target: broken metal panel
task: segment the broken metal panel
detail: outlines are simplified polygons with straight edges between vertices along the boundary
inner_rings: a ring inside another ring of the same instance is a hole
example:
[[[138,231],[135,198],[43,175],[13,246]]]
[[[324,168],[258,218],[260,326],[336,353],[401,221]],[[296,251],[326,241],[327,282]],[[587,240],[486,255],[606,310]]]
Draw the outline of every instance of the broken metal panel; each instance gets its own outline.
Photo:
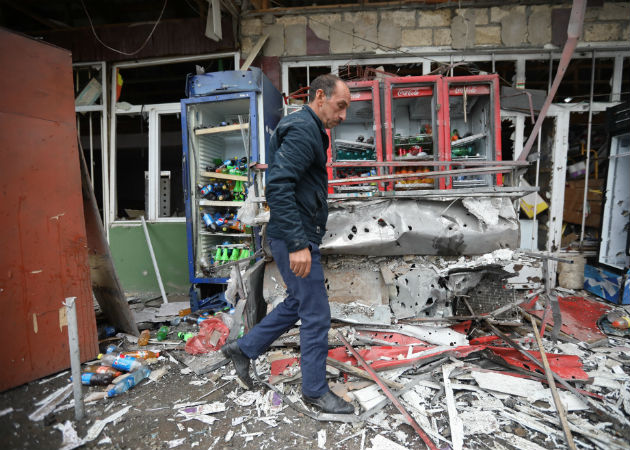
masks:
[[[483,208],[479,207],[479,202],[468,202],[470,208],[474,210],[474,214],[458,199],[449,202],[445,201],[420,199],[414,200],[373,200],[365,202],[356,201],[333,204],[330,209],[326,235],[320,248],[323,254],[342,254],[391,256],[415,254],[420,255],[479,255],[503,248],[517,248],[519,244],[519,225],[511,202],[506,198],[483,201]]]
[[[415,317],[424,311],[426,316],[433,316],[437,315],[435,310],[439,305],[443,305],[447,300],[447,291],[439,285],[440,278],[433,268],[420,267],[411,270],[403,275],[398,276],[395,281],[396,295],[390,297],[390,305],[394,314],[397,319]],[[450,311],[442,311],[444,315],[450,315]]]

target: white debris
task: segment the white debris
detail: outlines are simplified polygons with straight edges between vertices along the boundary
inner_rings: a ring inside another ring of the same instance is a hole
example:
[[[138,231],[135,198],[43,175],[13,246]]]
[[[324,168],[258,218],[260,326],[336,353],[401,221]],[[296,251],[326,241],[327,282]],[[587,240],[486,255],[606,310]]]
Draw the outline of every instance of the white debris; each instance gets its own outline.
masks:
[[[201,379],[203,380],[194,380],[189,382],[190,385],[200,386],[205,384],[210,380],[206,379]]]
[[[167,442],[169,448],[174,448],[181,445],[185,442],[186,438],[181,438],[179,439],[172,440]]]
[[[68,420],[62,424],[57,424],[53,427],[59,430],[62,434],[62,441],[61,445],[60,450],[71,450],[80,446],[86,442],[83,439],[79,438],[76,431],[73,426],[72,422]]]
[[[196,415],[184,420],[197,420],[201,422],[209,425],[213,425],[218,420],[216,417],[208,415]]]
[[[71,394],[72,390],[72,384],[70,384],[61,388],[60,388],[45,398],[36,403],[36,405],[41,405],[40,407],[28,416],[31,421],[37,421],[41,420],[45,417],[51,412],[63,401]]]
[[[155,382],[157,381],[168,372],[168,367],[163,367],[156,370],[152,370],[150,375],[149,376],[149,380]]]
[[[457,363],[449,364],[442,367],[444,387],[445,391],[447,407],[449,418],[451,437],[454,450],[462,450],[463,446],[463,425],[462,420],[459,416],[455,404],[454,397],[450,379],[449,377],[451,372],[457,367],[464,364],[459,360]]]
[[[240,416],[232,419],[231,423],[233,427],[242,424],[248,420],[249,420],[249,417],[247,416]]]
[[[212,414],[225,411],[226,407],[224,403],[220,402],[215,402],[211,404],[205,404],[197,406],[193,406],[185,408],[180,409],[177,414],[183,416],[187,418],[191,418],[195,416],[202,415]]]
[[[469,410],[461,413],[460,416],[464,426],[463,431],[466,436],[470,435],[479,434],[490,435],[499,430],[499,424],[495,415],[491,411],[477,410]]]
[[[380,393],[380,387],[375,384],[367,387],[356,391],[349,392],[348,395],[353,396],[360,404],[365,410],[369,410],[376,405],[386,398],[385,396]]]
[[[322,429],[318,431],[317,436],[318,443],[318,447],[322,449],[325,449],[326,439],[326,430],[324,429]]]
[[[106,437],[97,442],[97,444],[101,445],[110,444],[112,443],[112,441],[110,437],[106,436]]]
[[[451,347],[456,346],[468,345],[468,340],[464,334],[456,332],[449,328],[443,327],[438,327],[414,325],[401,325],[393,329],[403,334],[412,336],[431,344]]]
[[[503,432],[498,432],[494,434],[496,435],[505,441],[509,443],[515,447],[521,450],[545,450],[544,448],[526,439],[520,437],[516,435]]]
[[[492,372],[483,372],[473,371],[472,375],[479,387],[485,390],[498,392],[525,397],[529,397],[533,392],[543,389],[542,384],[536,381]]]
[[[87,442],[89,442],[97,438],[102,431],[108,423],[116,421],[130,410],[131,406],[130,405],[125,407],[113,414],[104,419],[99,420],[95,421],[93,425],[89,428],[86,436],[84,440]]]
[[[250,391],[248,390],[234,400],[235,403],[240,406],[250,406],[256,402],[260,396],[260,393],[257,391]]]
[[[230,430],[226,433],[224,440],[225,442],[229,442],[232,438],[234,434],[234,431]]]
[[[11,407],[0,410],[0,417],[11,413],[15,410]]]
[[[379,434],[375,436],[375,437],[371,439],[372,447],[366,450],[408,450],[407,447],[402,446],[394,442]]]
[[[194,406],[207,404],[207,402],[205,401],[196,401],[196,402],[176,403],[173,407],[173,409],[178,409],[190,407]]]
[[[180,373],[184,375],[188,375],[188,374],[192,373],[192,369],[191,369],[187,367],[186,368],[180,369]]]

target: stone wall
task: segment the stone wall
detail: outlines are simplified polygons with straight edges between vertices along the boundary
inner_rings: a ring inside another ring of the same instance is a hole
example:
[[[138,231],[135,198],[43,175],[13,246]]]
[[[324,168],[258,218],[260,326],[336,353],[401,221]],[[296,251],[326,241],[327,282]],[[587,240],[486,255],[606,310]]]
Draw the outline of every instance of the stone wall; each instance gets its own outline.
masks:
[[[269,57],[354,54],[367,56],[377,53],[394,53],[399,50],[416,49],[435,49],[458,50],[492,48],[539,49],[549,47],[552,41],[553,10],[570,10],[571,3],[550,2],[546,4],[525,6],[516,4],[486,8],[452,8],[430,9],[420,7],[395,10],[368,10],[321,14],[275,16],[270,13],[255,17],[244,17],[241,23],[240,41],[242,54],[245,59],[258,39],[266,32],[270,35],[261,52],[262,56]],[[587,7],[582,42],[628,42],[630,38],[630,2],[605,2],[600,7]]]

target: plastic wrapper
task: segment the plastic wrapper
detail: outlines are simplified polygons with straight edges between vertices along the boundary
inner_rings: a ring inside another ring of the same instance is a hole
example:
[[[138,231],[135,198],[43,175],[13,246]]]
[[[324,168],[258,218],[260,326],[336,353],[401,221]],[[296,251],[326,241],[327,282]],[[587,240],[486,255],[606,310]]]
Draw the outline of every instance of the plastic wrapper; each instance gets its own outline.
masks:
[[[242,224],[251,226],[255,225],[255,219],[257,214],[258,208],[258,203],[254,202],[255,195],[254,186],[250,186],[248,189],[247,196],[243,205],[238,210],[237,216]]]
[[[185,347],[186,352],[193,355],[206,353],[220,349],[225,343],[229,335],[229,329],[219,318],[213,318],[204,321],[199,325],[200,329],[199,333],[187,341]]]

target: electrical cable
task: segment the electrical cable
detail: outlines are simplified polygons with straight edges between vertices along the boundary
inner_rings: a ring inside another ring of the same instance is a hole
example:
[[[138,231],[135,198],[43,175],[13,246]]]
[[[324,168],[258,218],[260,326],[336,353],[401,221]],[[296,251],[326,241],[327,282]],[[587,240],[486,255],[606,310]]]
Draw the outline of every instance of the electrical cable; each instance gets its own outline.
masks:
[[[127,56],[132,56],[142,51],[149,41],[162,18],[164,11],[165,11],[168,0],[164,0],[163,6],[159,16],[149,34],[147,37],[138,49],[132,52],[127,52],[115,49],[109,46],[103,42],[97,34],[93,24],[92,19],[85,5],[84,0],[80,0],[89,22],[92,33],[97,41],[106,48],[114,52]]]

